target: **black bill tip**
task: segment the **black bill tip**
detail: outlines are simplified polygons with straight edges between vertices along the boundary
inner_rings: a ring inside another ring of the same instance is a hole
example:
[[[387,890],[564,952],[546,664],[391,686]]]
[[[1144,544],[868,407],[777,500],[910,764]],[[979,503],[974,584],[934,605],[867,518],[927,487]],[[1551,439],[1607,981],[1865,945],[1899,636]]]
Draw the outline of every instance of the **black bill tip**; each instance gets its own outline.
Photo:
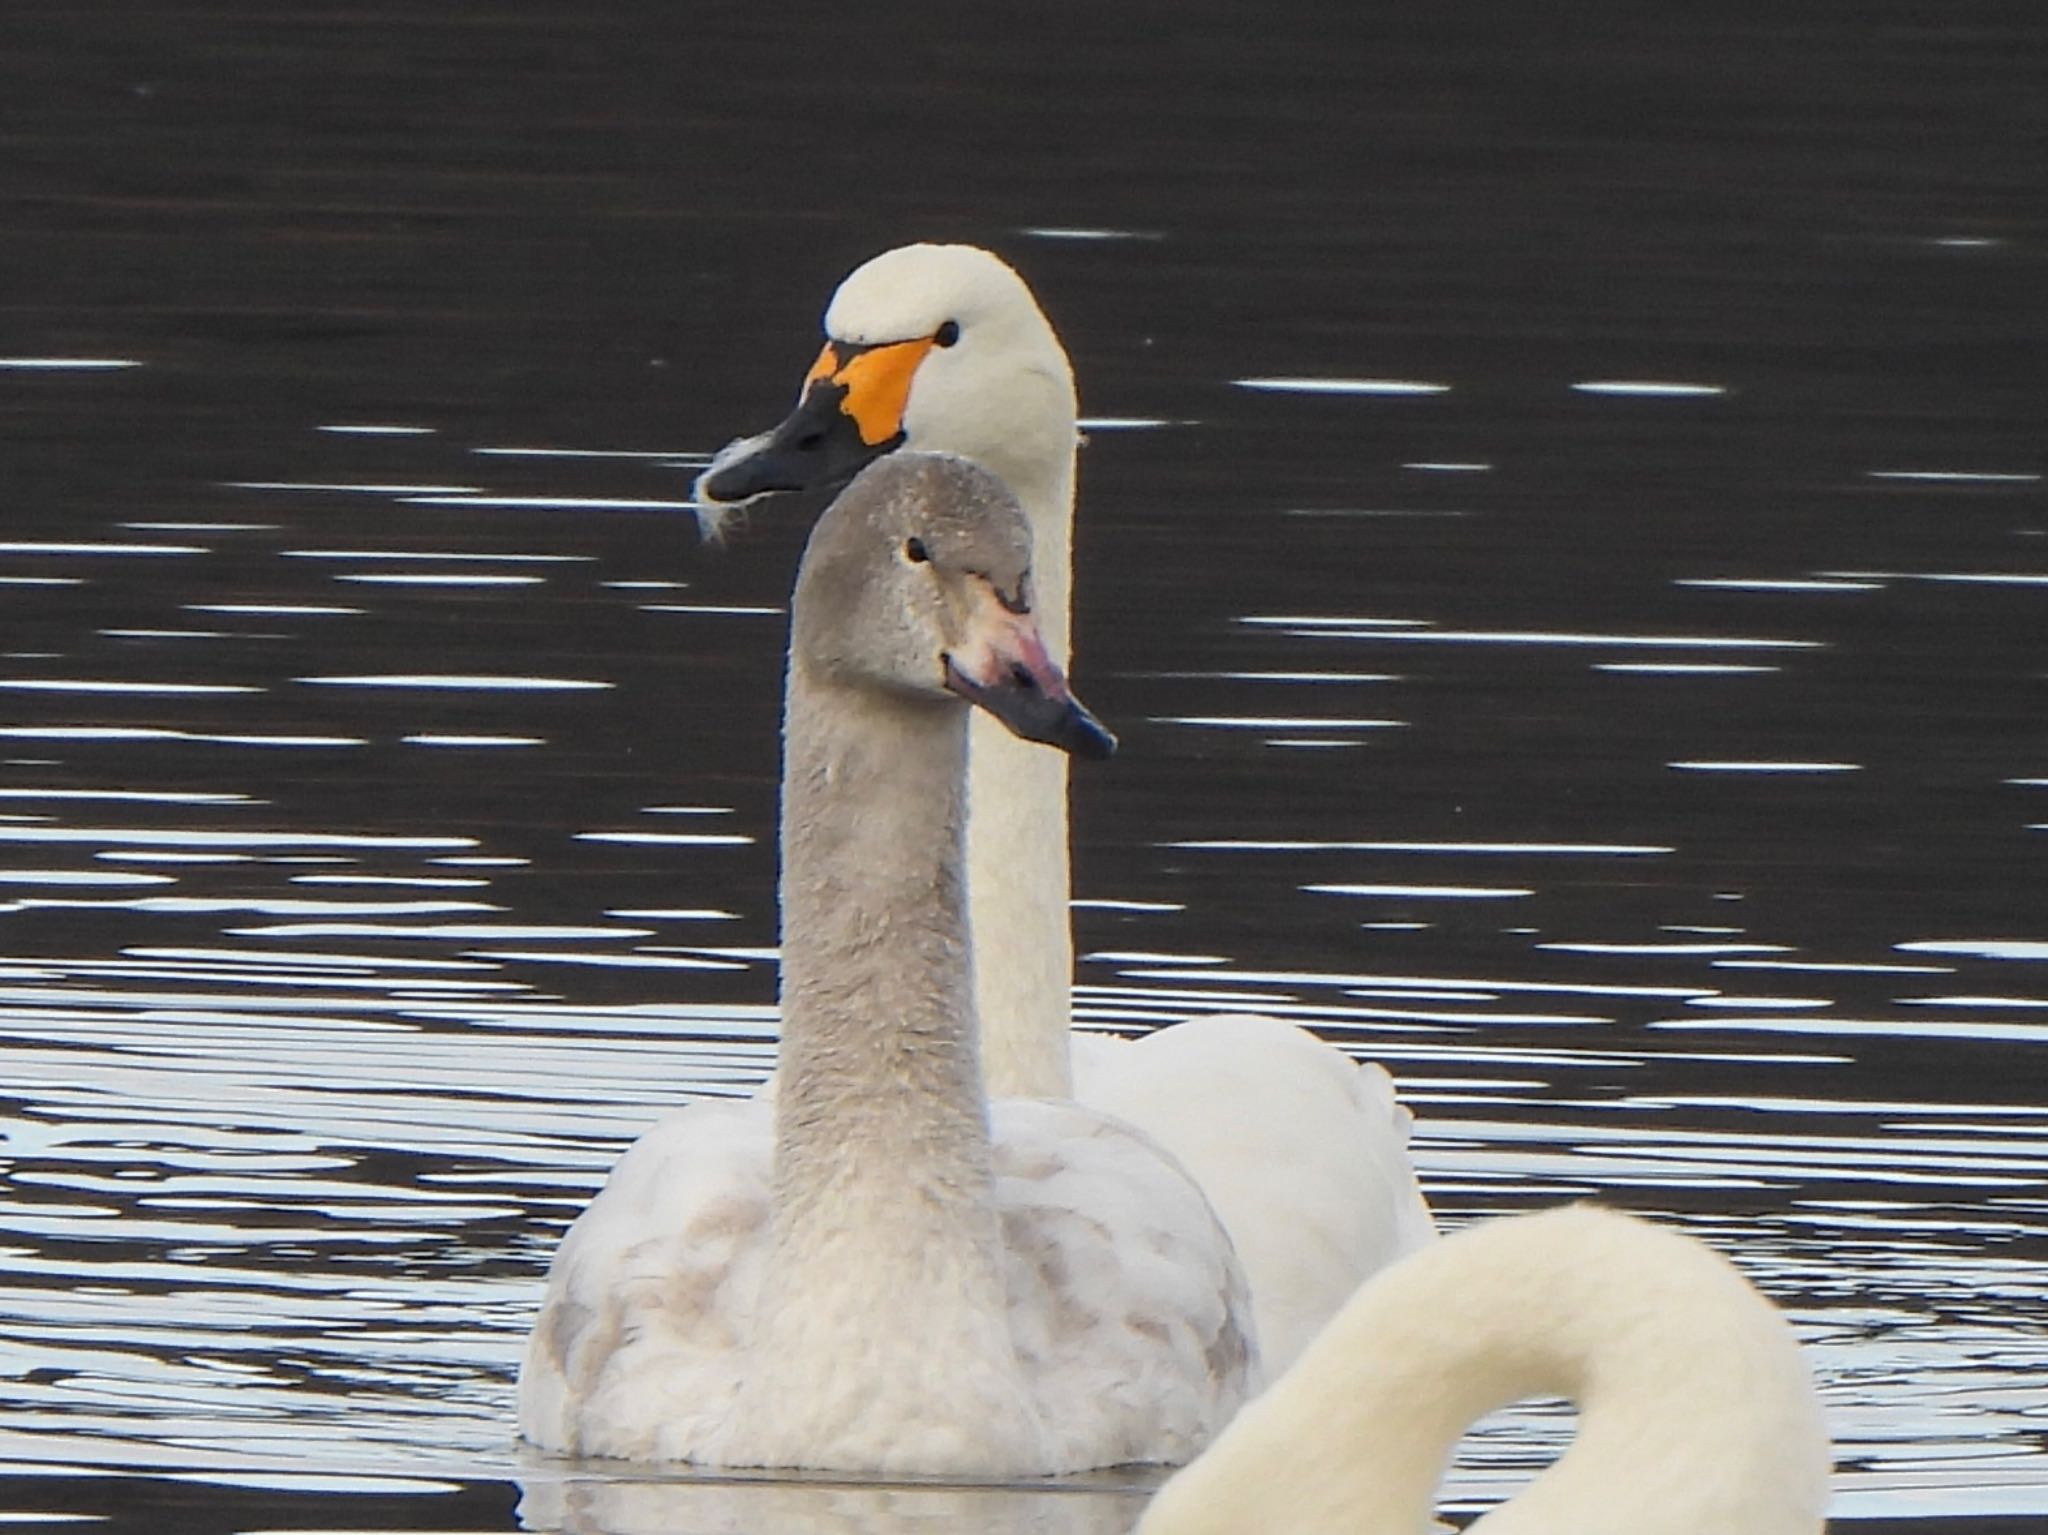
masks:
[[[835,488],[851,480],[861,468],[902,443],[903,435],[873,445],[863,440],[857,423],[841,409],[847,393],[845,385],[826,379],[812,385],[796,410],[770,431],[732,445],[717,456],[695,487],[701,500],[719,504],[738,504],[769,493]]]
[[[1117,738],[1077,699],[1063,689],[1054,692],[1041,685],[1023,667],[1014,668],[997,680],[983,685],[965,674],[948,656],[946,660],[946,686],[950,691],[992,714],[1019,738],[1052,746],[1075,757],[1090,760],[1106,760],[1117,748]]]

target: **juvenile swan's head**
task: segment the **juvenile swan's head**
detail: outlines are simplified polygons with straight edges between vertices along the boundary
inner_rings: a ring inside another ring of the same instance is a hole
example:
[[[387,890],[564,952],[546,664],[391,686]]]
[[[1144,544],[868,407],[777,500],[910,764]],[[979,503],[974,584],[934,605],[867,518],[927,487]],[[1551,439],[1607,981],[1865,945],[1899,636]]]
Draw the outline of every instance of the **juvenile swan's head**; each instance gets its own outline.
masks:
[[[972,246],[918,244],[890,250],[866,262],[843,281],[825,313],[826,344],[804,379],[795,411],[775,428],[728,445],[696,483],[701,520],[713,534],[732,507],[768,492],[820,488],[843,483],[864,466],[897,448],[951,453],[974,459],[1015,485],[1035,464],[1064,461],[1073,452],[1075,404],[1071,370],[1061,345],[1022,278],[992,253]]]
[[[1069,691],[1065,678],[1047,655],[1031,607],[1029,524],[1013,495],[989,472],[955,456],[912,453],[887,457],[864,470],[816,523],[798,574],[793,607],[791,665],[821,683],[943,702],[951,695],[990,711],[1016,734],[1086,757],[1107,757],[1115,739]]]

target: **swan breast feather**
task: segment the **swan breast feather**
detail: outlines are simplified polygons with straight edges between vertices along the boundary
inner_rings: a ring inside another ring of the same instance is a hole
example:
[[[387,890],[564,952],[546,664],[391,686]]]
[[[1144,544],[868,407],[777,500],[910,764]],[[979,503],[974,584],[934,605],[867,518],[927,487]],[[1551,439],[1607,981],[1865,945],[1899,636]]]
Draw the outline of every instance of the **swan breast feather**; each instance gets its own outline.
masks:
[[[1247,1283],[1235,1253],[1201,1190],[1173,1157],[1127,1123],[1069,1100],[1005,1099],[992,1103],[997,1208],[1002,1222],[1011,1326],[1021,1363],[1038,1386],[1039,1407],[1053,1431],[1094,1447],[1078,1464],[1182,1460],[1198,1452],[1258,1385],[1259,1363]]]
[[[522,1367],[519,1393],[521,1433],[537,1444],[567,1453],[649,1459],[692,1459],[732,1413],[771,1238],[772,1111],[758,1102],[693,1104],[658,1123],[630,1147],[561,1244]]]

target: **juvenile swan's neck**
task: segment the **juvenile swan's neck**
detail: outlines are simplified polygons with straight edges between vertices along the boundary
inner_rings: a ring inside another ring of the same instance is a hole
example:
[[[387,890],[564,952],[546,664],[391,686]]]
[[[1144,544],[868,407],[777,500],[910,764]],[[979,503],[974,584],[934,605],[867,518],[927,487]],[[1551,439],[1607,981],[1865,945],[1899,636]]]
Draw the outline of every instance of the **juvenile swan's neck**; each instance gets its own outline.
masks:
[[[1074,960],[1069,905],[1068,758],[1014,739],[994,720],[977,714],[972,726],[969,840],[971,920],[977,942],[976,989],[989,1091],[995,1096],[1071,1097],[1069,1038]],[[1068,663],[1075,433],[1070,380],[1064,417],[1046,427],[1043,451],[988,463],[1024,505],[1033,530],[1034,606],[1048,651],[1063,668]]]
[[[1138,1526],[1138,1535],[1243,1535],[1274,1528],[1296,1535],[1419,1535],[1429,1528],[1435,1492],[1460,1436],[1484,1412],[1529,1395],[1566,1395],[1580,1410],[1572,1446],[1523,1493],[1470,1528],[1493,1535],[1815,1535],[1822,1529],[1829,1453],[1813,1387],[1788,1326],[1724,1261],[1697,1243],[1625,1217],[1581,1207],[1480,1225],[1426,1248],[1369,1281],[1286,1375],[1240,1414],[1209,1451],[1165,1486]]]
[[[935,1398],[928,1362],[970,1375],[1016,1371],[1005,1318],[999,1231],[991,1199],[990,1143],[973,1020],[961,861],[966,711],[955,704],[910,700],[823,682],[793,660],[789,686],[782,823],[782,1037],[776,1103],[774,1243],[762,1303],[761,1364],[749,1389],[775,1397],[782,1418],[810,1421],[811,1442],[894,1412],[930,1418]],[[876,1349],[874,1341],[915,1333],[916,1350]]]
[[[971,1001],[971,958],[965,935],[961,854],[965,709],[813,684],[799,663],[790,680],[782,840],[782,1037],[777,1106],[777,1194],[796,1221],[814,1204],[829,1209],[831,1228],[859,1241],[868,1235],[846,1219],[846,1199],[880,1197],[884,1223],[985,1211],[989,1181],[989,1139]],[[896,1208],[899,1192],[916,1208]]]

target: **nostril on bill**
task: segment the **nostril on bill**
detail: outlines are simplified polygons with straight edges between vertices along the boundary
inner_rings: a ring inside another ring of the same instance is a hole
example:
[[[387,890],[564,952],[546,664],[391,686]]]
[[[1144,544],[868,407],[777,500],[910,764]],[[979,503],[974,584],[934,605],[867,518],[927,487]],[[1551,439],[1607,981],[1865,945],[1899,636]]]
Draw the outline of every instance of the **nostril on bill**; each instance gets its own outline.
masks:
[[[1035,691],[1037,687],[1036,679],[1023,664],[1013,664],[1011,668],[1012,680],[1017,686],[1026,691]]]

